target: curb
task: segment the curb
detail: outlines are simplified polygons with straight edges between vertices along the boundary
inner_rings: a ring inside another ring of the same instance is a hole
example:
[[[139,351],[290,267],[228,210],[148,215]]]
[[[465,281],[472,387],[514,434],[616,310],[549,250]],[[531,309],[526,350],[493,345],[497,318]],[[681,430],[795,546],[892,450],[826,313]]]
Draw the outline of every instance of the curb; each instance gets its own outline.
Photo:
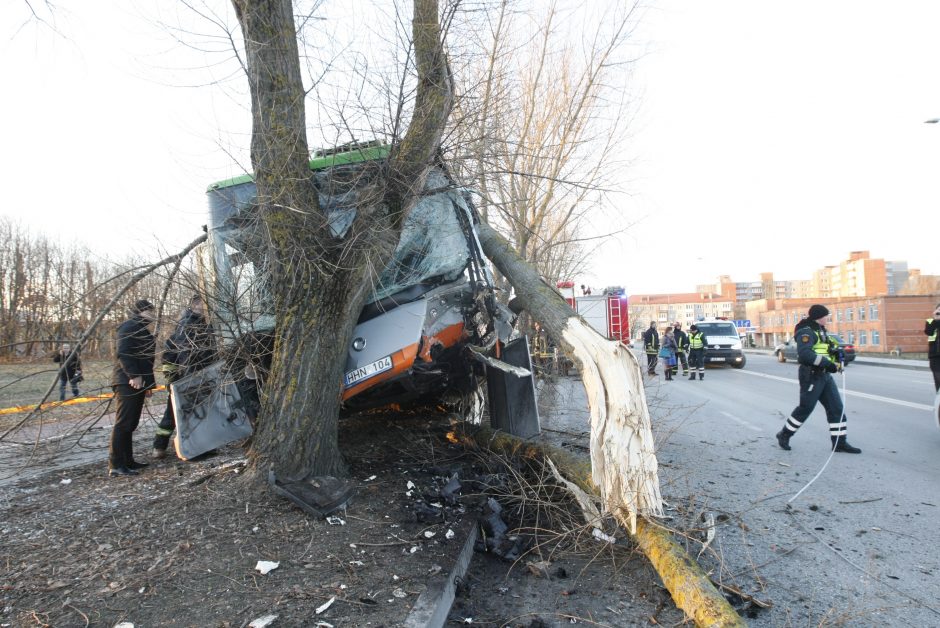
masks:
[[[478,536],[478,525],[475,517],[465,517],[460,525],[463,529],[469,526],[469,530],[461,529],[459,535],[467,535],[451,569],[446,572],[442,571],[430,579],[425,590],[418,599],[402,625],[406,628],[444,628],[455,597],[456,584],[461,581],[466,573],[474,551],[474,546]]]

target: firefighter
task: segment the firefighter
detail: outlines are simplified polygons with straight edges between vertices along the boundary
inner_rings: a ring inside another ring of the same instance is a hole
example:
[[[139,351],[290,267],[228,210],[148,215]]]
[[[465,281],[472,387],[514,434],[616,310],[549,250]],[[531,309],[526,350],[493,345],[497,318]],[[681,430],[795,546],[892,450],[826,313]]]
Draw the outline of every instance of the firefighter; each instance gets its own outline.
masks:
[[[201,296],[197,294],[191,298],[172,335],[166,340],[162,359],[163,363],[162,367],[169,390],[171,384],[188,375],[196,372],[208,366],[215,360],[216,354],[213,328],[205,317],[205,304]],[[176,425],[172,401],[168,399],[164,414],[155,432],[153,444],[153,457],[157,459],[164,458]]]
[[[790,451],[789,440],[810,415],[818,402],[822,404],[826,412],[833,451],[856,454],[862,450],[849,444],[846,435],[846,419],[841,398],[831,374],[840,372],[844,366],[839,360],[839,347],[828,337],[825,325],[828,321],[829,310],[820,303],[809,307],[808,316],[796,324],[794,334],[797,345],[799,367],[800,403],[793,411],[776,437],[781,448]]]
[[[699,380],[704,380],[704,360],[705,348],[707,344],[707,338],[704,332],[699,331],[697,326],[694,323],[689,329],[688,341],[689,353],[689,364],[690,380],[695,380],[696,372],[698,372]]]
[[[682,375],[685,375],[689,367],[687,356],[689,348],[689,342],[688,335],[682,329],[682,325],[680,321],[674,322],[674,332],[673,336],[677,346],[677,362],[672,371],[673,375],[678,375],[678,371],[680,363],[682,368]]]
[[[926,321],[924,332],[928,337],[928,358],[930,369],[932,373],[935,385],[935,391],[940,393],[940,342],[938,342],[938,331],[940,331],[940,304],[937,305],[933,313],[933,318],[927,318]]]
[[[659,335],[656,329],[656,321],[651,321],[648,328],[643,334],[644,347],[647,358],[647,369],[650,376],[656,375],[656,367],[658,359],[659,341]]]

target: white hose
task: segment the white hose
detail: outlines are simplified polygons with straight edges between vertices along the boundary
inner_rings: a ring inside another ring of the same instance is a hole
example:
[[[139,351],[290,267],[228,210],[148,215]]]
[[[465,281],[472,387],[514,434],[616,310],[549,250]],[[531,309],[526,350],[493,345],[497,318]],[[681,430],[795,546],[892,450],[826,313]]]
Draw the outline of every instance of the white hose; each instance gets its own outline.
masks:
[[[832,445],[832,449],[828,457],[823,465],[814,477],[786,502],[788,505],[792,502],[819,478],[828,465],[834,454],[840,438],[837,436]],[[839,392],[843,404],[842,415],[839,422],[846,418],[845,393],[845,382],[846,378],[844,365],[842,365],[842,386]],[[843,441],[846,439],[842,435]]]

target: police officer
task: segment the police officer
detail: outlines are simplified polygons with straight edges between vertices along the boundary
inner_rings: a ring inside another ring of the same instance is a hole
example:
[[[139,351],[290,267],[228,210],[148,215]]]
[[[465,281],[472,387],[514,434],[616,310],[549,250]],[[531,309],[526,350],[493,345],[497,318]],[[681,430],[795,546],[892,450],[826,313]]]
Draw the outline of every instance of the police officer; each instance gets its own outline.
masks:
[[[927,318],[926,321],[924,332],[928,337],[928,359],[930,368],[932,372],[935,385],[935,391],[940,393],[940,342],[938,342],[938,331],[940,331],[940,304],[937,304],[933,313],[933,318]]]
[[[704,332],[698,330],[698,326],[694,324],[690,326],[690,331],[688,336],[690,380],[695,380],[696,372],[698,372],[699,380],[704,380],[704,360],[705,348],[707,344],[707,338]]]
[[[659,343],[659,335],[656,329],[656,321],[651,321],[648,328],[643,334],[644,347],[647,358],[647,368],[649,376],[656,375],[656,367],[658,359]]]
[[[790,451],[789,440],[810,415],[818,402],[822,404],[826,412],[833,450],[837,452],[857,454],[862,450],[849,444],[846,437],[846,419],[841,398],[831,374],[842,371],[843,365],[839,355],[840,350],[834,340],[828,337],[825,326],[828,321],[829,311],[824,305],[816,304],[809,308],[808,316],[796,324],[794,335],[796,341],[799,366],[800,403],[793,411],[776,437],[781,448]]]
[[[674,332],[673,336],[677,346],[677,362],[672,371],[673,375],[677,375],[680,363],[682,368],[682,375],[685,375],[689,367],[687,358],[687,354],[689,349],[689,340],[688,336],[682,329],[682,325],[680,321],[674,322]]]

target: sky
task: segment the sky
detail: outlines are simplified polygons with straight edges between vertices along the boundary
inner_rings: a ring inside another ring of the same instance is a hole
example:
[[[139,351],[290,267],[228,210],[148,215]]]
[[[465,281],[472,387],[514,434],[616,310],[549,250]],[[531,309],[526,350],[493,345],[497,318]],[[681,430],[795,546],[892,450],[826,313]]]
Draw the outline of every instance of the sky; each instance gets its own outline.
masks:
[[[932,1],[878,2],[847,0],[781,2],[665,0],[645,3],[630,44],[636,53],[629,80],[633,117],[624,149],[631,165],[618,176],[624,193],[612,197],[610,209],[634,226],[592,254],[592,269],[575,282],[626,287],[628,293],[687,292],[724,274],[736,281],[756,281],[760,272],[773,272],[776,279],[806,279],[816,268],[837,264],[855,250],[869,250],[872,257],[903,261],[927,274],[939,274],[937,209],[940,202],[940,126],[923,122],[940,116],[940,36],[940,3]],[[183,26],[192,16],[154,13],[149,3],[100,1],[72,8],[61,2],[45,24],[29,21],[25,1],[0,4],[0,65],[7,88],[0,104],[3,144],[0,161],[6,185],[1,215],[12,217],[32,233],[86,243],[96,255],[121,258],[131,251],[153,259],[162,251],[176,251],[199,235],[206,213],[204,190],[209,183],[244,172],[251,123],[240,75],[231,71],[231,56],[203,23],[187,34],[191,47],[180,46],[159,22]],[[235,24],[228,2],[209,2],[223,24]]]

